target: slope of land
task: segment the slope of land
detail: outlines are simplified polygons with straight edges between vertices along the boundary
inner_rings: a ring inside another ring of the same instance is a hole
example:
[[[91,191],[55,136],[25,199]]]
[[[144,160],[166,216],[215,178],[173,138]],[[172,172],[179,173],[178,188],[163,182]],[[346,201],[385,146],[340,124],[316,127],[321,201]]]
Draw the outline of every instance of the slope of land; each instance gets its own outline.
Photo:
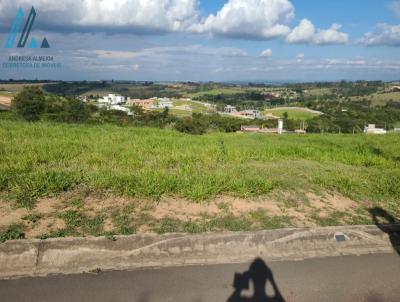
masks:
[[[229,134],[215,133],[202,136],[193,136],[167,130],[100,125],[96,126],[41,123],[28,123],[2,120],[0,124],[0,206],[1,241],[23,234],[27,237],[48,237],[74,235],[126,234],[138,232],[167,232],[182,231],[191,232],[264,229],[289,226],[354,224],[371,223],[368,208],[379,206],[395,216],[399,216],[400,188],[400,158],[398,154],[400,135],[374,136],[328,135],[282,136],[255,134]]]
[[[265,115],[271,115],[275,117],[279,117],[282,118],[286,111],[287,115],[288,113],[288,118],[296,120],[306,120],[311,119],[316,116],[324,114],[322,112],[313,110],[307,108],[301,107],[276,107],[278,108],[267,109],[263,111],[264,116]]]

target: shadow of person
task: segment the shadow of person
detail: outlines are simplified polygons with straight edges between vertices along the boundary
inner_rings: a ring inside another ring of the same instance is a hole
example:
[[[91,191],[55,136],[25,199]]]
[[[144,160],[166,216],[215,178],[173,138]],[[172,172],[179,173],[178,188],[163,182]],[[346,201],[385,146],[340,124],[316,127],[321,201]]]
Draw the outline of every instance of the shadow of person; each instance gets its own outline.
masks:
[[[272,271],[270,269],[262,259],[258,258],[251,263],[249,270],[242,274],[236,273],[235,275],[233,287],[234,287],[234,291],[227,301],[228,302],[284,302],[282,295],[279,290],[274,279]],[[253,296],[251,297],[242,296],[243,291],[249,290],[250,286],[250,281],[252,282],[254,290]],[[267,295],[266,291],[266,287],[269,281],[275,294],[272,296]]]
[[[396,251],[400,256],[400,225],[398,220],[382,208],[377,207],[369,210],[369,211],[376,226],[382,231],[388,234],[392,245]]]

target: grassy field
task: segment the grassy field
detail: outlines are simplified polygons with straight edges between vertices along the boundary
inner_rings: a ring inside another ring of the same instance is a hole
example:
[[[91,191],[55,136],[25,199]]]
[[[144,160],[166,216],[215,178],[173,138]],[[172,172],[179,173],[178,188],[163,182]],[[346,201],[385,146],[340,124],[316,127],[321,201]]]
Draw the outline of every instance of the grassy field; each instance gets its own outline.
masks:
[[[169,114],[170,113],[176,116],[183,117],[187,117],[192,116],[192,113],[202,113],[204,114],[208,112],[208,108],[204,105],[198,102],[191,101],[173,100],[173,103],[174,107],[185,106],[189,107],[193,110],[186,110],[177,108],[173,108],[169,110]],[[164,109],[153,109],[153,110],[161,112]]]
[[[188,101],[177,100],[172,102],[175,107],[178,106],[187,106],[191,108],[193,112],[200,113],[208,112],[207,111],[207,107],[204,105],[198,102]]]
[[[254,134],[225,134],[215,133],[203,136],[191,136],[172,131],[146,128],[132,128],[107,125],[99,126],[34,123],[0,120],[0,241],[20,237],[46,237],[154,232],[162,233],[178,231],[193,232],[224,230],[248,230],[291,226],[371,223],[367,210],[374,206],[380,206],[394,215],[400,215],[400,157],[398,151],[400,135],[372,136],[329,135],[281,136]]]
[[[243,88],[239,87],[229,87],[225,88],[222,88],[206,90],[198,92],[191,93],[187,93],[186,92],[185,97],[192,98],[196,98],[205,95],[216,95],[225,94],[230,95],[238,93],[243,93]]]
[[[172,108],[174,109],[169,109],[169,113],[176,116],[181,117],[188,117],[192,116],[192,111],[178,109]],[[164,109],[152,109],[153,111],[162,112],[163,112]]]
[[[391,101],[400,102],[400,92],[390,92],[388,93],[375,93],[371,95],[366,96],[362,96],[352,97],[351,100],[354,101],[360,101],[364,99],[371,100],[372,104],[376,106],[380,106],[384,105],[388,102]]]
[[[18,93],[26,86],[38,86],[40,87],[44,85],[45,84],[39,83],[30,83],[28,84],[0,84],[0,93],[6,95],[7,95],[10,93],[14,95],[14,94]]]
[[[312,88],[314,89],[310,89],[304,94],[308,95],[315,96],[320,96],[327,95],[332,93],[332,89],[328,88]]]
[[[323,113],[320,113],[320,114],[313,112],[310,111],[305,108],[296,107],[290,108],[285,108],[268,109],[263,112],[264,115],[268,114],[272,114],[274,116],[279,117],[283,117],[283,115],[286,111],[288,113],[288,117],[289,119],[300,120],[306,120],[311,119],[316,116],[317,116]]]

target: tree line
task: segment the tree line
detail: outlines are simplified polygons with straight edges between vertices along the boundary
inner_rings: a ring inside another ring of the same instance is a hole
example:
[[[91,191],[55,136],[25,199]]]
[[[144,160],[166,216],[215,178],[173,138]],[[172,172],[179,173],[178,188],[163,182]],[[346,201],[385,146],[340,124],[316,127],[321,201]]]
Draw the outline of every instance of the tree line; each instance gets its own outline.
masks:
[[[157,111],[146,111],[139,107],[131,107],[133,117],[122,111],[100,108],[93,104],[85,103],[78,99],[70,97],[46,96],[38,86],[26,86],[12,101],[12,111],[14,116],[32,122],[42,120],[57,122],[101,124],[110,123],[125,126],[144,126],[174,129],[181,132],[193,134],[202,134],[214,131],[231,132],[239,131],[242,125],[256,125],[261,127],[276,128],[277,120],[248,120],[214,114],[207,115],[194,113],[189,117],[178,117],[170,114],[168,108],[161,112]],[[287,113],[283,115],[285,129],[293,130],[305,127],[308,132],[315,133],[327,132],[332,133],[344,133],[361,132],[364,126],[369,123],[375,123],[379,127],[391,129],[400,121],[400,102],[389,102],[383,106],[372,106],[368,100],[360,102],[338,100],[320,101],[307,101],[307,107],[324,112],[322,116],[317,116],[305,122],[290,119]]]

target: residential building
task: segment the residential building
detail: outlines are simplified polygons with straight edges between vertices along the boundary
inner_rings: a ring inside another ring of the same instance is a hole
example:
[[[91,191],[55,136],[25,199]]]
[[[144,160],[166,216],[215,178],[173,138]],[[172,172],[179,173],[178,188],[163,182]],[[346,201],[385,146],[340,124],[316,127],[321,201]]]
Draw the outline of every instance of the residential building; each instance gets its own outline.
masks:
[[[154,99],[157,104],[152,106],[156,109],[173,108],[174,107],[173,102],[168,98],[154,98]]]
[[[245,111],[240,111],[239,114],[244,117],[252,118],[253,119],[257,119],[261,118],[261,114],[260,111],[256,110],[243,110]]]
[[[370,124],[364,128],[364,133],[367,134],[387,134],[387,131],[385,129],[381,128],[376,128],[376,125],[374,124]]]
[[[100,103],[103,103],[113,105],[117,105],[124,104],[126,101],[124,96],[112,94],[108,94],[110,95],[105,96],[97,101]]]
[[[154,100],[152,99],[129,99],[127,103],[130,106],[137,106],[142,108],[146,110],[150,110],[154,105]]]
[[[236,113],[238,112],[236,108],[236,107],[229,105],[228,105],[224,108],[224,112],[227,113],[231,113],[229,114]]]

